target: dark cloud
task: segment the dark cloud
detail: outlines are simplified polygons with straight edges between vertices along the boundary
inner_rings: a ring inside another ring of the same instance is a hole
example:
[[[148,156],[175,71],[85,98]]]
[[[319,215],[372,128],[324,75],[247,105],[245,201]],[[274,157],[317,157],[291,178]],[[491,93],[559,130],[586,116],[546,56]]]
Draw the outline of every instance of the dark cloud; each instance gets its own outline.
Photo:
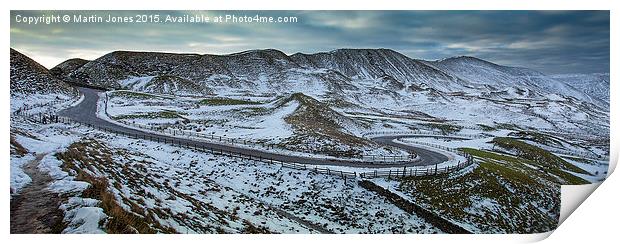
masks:
[[[608,11],[203,11],[160,11],[154,12],[132,11],[11,11],[11,46],[22,51],[48,66],[73,57],[94,58],[114,50],[135,50],[203,53],[231,53],[249,49],[270,48],[279,49],[287,53],[328,51],[339,48],[391,48],[411,57],[430,60],[461,55],[474,56],[505,65],[528,67],[547,73],[574,73],[609,72],[610,24]],[[300,22],[285,24],[117,24],[112,23],[31,25],[16,22],[15,15],[38,16],[42,14],[95,14],[104,16],[110,14],[132,16],[139,13],[166,15],[196,14],[200,13],[213,16],[222,14],[276,16],[296,16]]]

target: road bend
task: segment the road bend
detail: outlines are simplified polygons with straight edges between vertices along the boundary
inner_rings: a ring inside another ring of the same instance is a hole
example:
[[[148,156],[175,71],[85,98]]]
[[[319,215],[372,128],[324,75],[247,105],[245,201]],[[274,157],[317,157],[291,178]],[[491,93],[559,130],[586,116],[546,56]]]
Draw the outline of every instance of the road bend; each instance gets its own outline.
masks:
[[[269,152],[262,150],[239,147],[232,145],[186,138],[164,135],[140,130],[110,122],[97,116],[97,106],[99,98],[98,93],[103,91],[90,88],[79,87],[80,92],[84,95],[84,99],[77,105],[59,112],[60,116],[68,117],[75,121],[82,123],[89,124],[114,132],[134,135],[138,137],[148,137],[152,140],[167,141],[173,140],[179,144],[192,145],[196,147],[245,155],[258,158],[272,159],[278,161],[311,165],[341,166],[361,168],[385,168],[398,167],[421,166],[438,164],[448,160],[448,157],[441,153],[410,145],[403,145],[392,141],[402,136],[388,136],[376,137],[371,140],[381,144],[392,146],[416,152],[419,157],[419,160],[403,163],[373,163],[347,160],[343,159],[319,158],[281,154],[276,152]]]

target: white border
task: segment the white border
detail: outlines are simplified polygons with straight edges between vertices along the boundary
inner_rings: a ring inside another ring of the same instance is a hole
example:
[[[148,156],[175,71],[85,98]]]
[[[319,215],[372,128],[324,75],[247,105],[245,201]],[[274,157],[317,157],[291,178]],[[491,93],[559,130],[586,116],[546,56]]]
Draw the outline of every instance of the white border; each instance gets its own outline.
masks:
[[[124,9],[234,9],[246,10],[261,9],[278,9],[282,10],[293,9],[315,10],[330,9],[353,9],[364,10],[381,9],[456,10],[461,9],[478,10],[504,9],[535,10],[611,10],[611,43],[618,43],[618,18],[616,1],[600,0],[577,1],[573,0],[536,0],[492,1],[476,0],[460,1],[456,0],[410,1],[386,0],[365,2],[352,0],[335,1],[331,0],[295,1],[246,1],[234,0],[213,2],[154,0],[141,2],[121,0],[90,1],[69,0],[65,1],[21,0],[3,4],[9,8],[2,11],[4,33],[10,33],[9,9],[107,9],[111,10]],[[250,235],[162,235],[118,236],[68,235],[38,236],[34,235],[8,236],[9,228],[9,198],[8,185],[9,171],[7,162],[2,172],[2,181],[5,199],[1,203],[4,215],[1,228],[11,243],[42,240],[48,243],[64,243],[68,242],[83,243],[109,243],[114,241],[167,243],[178,241],[204,242],[215,241],[225,242],[234,241],[250,241],[254,243],[307,243],[320,241],[335,242],[353,242],[360,243],[430,241],[469,243],[494,243],[498,241],[528,241],[539,240],[547,235],[471,235],[467,236],[433,235],[295,235],[258,236]],[[617,239],[616,223],[619,216],[617,190],[619,180],[612,176],[587,200],[589,205],[578,209],[573,216],[564,223],[549,240],[558,243],[593,242]],[[617,103],[619,94],[617,81],[611,81],[611,137],[612,153],[610,167],[612,172],[617,162],[618,154],[618,108]],[[5,116],[9,114],[9,91],[8,72],[9,60],[7,56],[2,60],[2,73],[5,86],[2,105],[0,110]],[[610,66],[617,67],[618,50],[612,44]],[[4,151],[4,160],[8,162],[9,146],[8,140],[1,140],[0,148]],[[2,122],[2,132],[8,139],[9,121],[7,117]],[[10,35],[4,35],[5,47],[10,45]],[[611,76],[615,78],[615,72],[611,69]]]

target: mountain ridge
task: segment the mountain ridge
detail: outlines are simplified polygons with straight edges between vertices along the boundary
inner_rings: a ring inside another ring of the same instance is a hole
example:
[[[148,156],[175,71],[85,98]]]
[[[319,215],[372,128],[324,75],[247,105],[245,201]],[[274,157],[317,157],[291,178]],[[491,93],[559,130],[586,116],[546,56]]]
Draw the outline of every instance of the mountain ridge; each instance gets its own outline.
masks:
[[[276,49],[256,49],[228,54],[209,54],[127,51],[113,51],[87,63],[70,72],[65,78],[75,82],[84,82],[120,90],[124,87],[117,82],[133,77],[167,75],[197,83],[194,87],[205,87],[206,92],[215,87],[229,87],[237,89],[254,90],[259,87],[262,91],[282,92],[288,90],[292,92],[304,92],[297,87],[315,85],[333,93],[342,91],[332,87],[353,87],[356,80],[384,80],[389,81],[402,89],[418,90],[431,89],[446,93],[453,92],[462,92],[480,95],[504,91],[512,96],[520,98],[544,98],[549,92],[572,97],[601,106],[605,104],[561,81],[552,79],[540,72],[528,68],[504,66],[471,56],[458,56],[432,61],[411,58],[394,50],[385,48],[365,49],[342,48],[326,52],[319,52],[308,54],[298,52],[290,55]],[[523,90],[516,94],[509,91]],[[200,91],[195,92],[200,95]]]
[[[336,111],[344,114],[377,113],[399,116],[413,112],[427,114],[432,117],[465,124],[479,121],[509,123],[516,121],[522,125],[546,128],[578,128],[586,132],[608,131],[608,105],[560,81],[531,69],[498,65],[475,57],[459,57],[434,61],[412,59],[391,49],[342,49],[311,54],[296,53],[289,55],[274,49],[261,49],[222,55],[119,51],[112,52],[82,65],[71,72],[63,80],[116,89],[124,89],[144,92],[186,96],[236,96],[244,94],[272,97],[300,93],[327,104]],[[485,114],[491,110],[498,114]]]

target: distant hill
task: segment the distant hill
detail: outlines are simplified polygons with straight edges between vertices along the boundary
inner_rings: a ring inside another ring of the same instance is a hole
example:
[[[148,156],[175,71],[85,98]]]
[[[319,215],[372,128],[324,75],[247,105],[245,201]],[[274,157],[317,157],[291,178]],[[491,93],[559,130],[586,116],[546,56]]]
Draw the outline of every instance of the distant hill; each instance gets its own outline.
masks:
[[[82,59],[78,58],[74,58],[65,61],[55,66],[54,68],[50,69],[50,73],[57,78],[61,80],[67,80],[69,74],[77,69],[81,67],[85,64],[89,62],[89,60]]]
[[[222,55],[118,51],[112,52],[86,63],[82,60],[68,60],[53,70],[66,80],[113,89],[124,89],[142,92],[181,95],[203,96],[209,94],[251,94],[265,96],[286,96],[299,93],[323,103],[338,112],[399,114],[397,116],[416,116],[422,114],[435,120],[454,121],[463,125],[504,123],[543,128],[560,128],[570,130],[582,130],[586,133],[606,133],[609,129],[609,97],[581,88],[574,83],[527,68],[504,66],[474,57],[462,56],[433,61],[414,59],[390,49],[340,49],[309,54],[299,53],[288,55],[276,49],[262,49]],[[608,84],[603,82],[598,90],[604,91]]]
[[[461,92],[471,94],[493,94],[502,93],[509,98],[542,98],[551,93],[601,105],[599,101],[563,82],[530,69],[503,66],[473,57],[457,57],[436,61],[428,61],[413,59],[390,49],[340,49],[329,52],[287,55],[279,50],[266,49],[248,51],[225,55],[211,55],[116,51],[81,65],[65,76],[73,80],[111,88],[126,88],[131,89],[136,87],[124,87],[123,81],[140,77],[169,77],[165,79],[156,79],[159,88],[163,85],[162,81],[170,81],[169,87],[178,86],[180,80],[185,86],[180,86],[186,93],[193,88],[196,94],[208,93],[212,90],[233,88],[259,92],[289,93],[296,92],[312,93],[319,95],[358,88],[357,81],[374,81],[376,86],[386,88],[393,92],[401,90],[418,91],[428,89],[444,93]],[[145,83],[140,88],[150,87]]]
[[[609,107],[610,103],[610,77],[609,73],[595,73],[591,74],[572,74],[552,75],[551,78],[562,81],[579,90],[588,95],[594,99],[598,100]]]

